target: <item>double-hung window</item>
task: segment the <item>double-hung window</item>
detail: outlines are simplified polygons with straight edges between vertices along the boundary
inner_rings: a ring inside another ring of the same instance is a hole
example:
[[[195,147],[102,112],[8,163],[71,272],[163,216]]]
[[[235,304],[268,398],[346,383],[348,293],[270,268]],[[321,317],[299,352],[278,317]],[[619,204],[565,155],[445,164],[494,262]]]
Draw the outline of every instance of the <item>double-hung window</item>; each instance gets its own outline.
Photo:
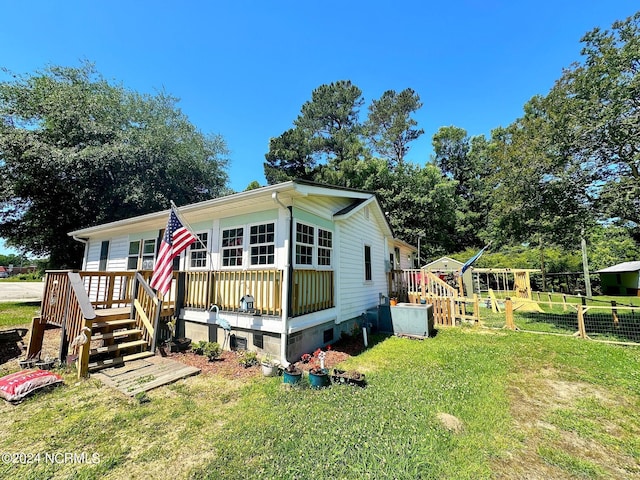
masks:
[[[296,223],[296,265],[313,265],[313,256],[315,241],[315,227],[300,223]]]
[[[209,236],[208,232],[196,233],[198,240],[191,244],[189,248],[190,268],[206,268],[207,266],[208,251],[209,245]]]
[[[236,228],[226,229],[222,231],[222,245],[221,249],[222,253],[222,266],[227,267],[242,266],[244,231],[244,227],[238,227]]]
[[[131,241],[129,244],[129,250],[127,262],[127,269],[132,270],[142,269],[143,270],[151,270],[154,268],[154,264],[156,249],[156,239],[149,239],[147,240],[141,240]]]
[[[318,266],[331,266],[332,246],[332,232],[318,228],[318,241],[317,258],[317,262]]]
[[[275,262],[275,223],[266,223],[257,225],[249,226],[250,265],[273,265]]]

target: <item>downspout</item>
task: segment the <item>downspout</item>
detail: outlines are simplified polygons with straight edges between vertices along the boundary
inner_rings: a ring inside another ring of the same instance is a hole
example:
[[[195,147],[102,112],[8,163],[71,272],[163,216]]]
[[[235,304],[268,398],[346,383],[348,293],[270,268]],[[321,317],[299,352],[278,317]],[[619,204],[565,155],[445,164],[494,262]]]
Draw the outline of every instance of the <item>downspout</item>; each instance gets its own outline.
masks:
[[[279,200],[277,192],[272,192],[272,199],[289,213],[288,219],[289,235],[288,237],[286,266],[284,272],[282,297],[286,299],[282,307],[282,324],[281,347],[281,362],[284,367],[288,366],[287,356],[288,324],[288,318],[291,307],[292,290],[291,285],[293,277],[292,250],[293,246],[293,215],[292,206],[286,206]]]
[[[74,235],[75,236],[72,236],[73,240],[77,241],[84,244],[83,261],[82,267],[81,270],[86,270],[86,266],[88,254],[88,250],[87,246],[89,242],[87,239],[85,239],[78,237]]]

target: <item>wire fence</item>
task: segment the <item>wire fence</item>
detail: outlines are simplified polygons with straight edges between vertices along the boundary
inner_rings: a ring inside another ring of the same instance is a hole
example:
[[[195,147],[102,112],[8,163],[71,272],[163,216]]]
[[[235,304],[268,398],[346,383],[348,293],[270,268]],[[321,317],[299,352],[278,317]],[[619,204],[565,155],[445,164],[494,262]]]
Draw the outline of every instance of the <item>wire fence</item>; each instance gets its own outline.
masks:
[[[600,301],[596,299],[589,299],[588,305],[584,297],[574,297],[557,301],[553,297],[542,298],[538,301],[536,295],[533,300],[514,298],[483,300],[480,315],[482,325],[491,328],[506,328],[523,331],[581,337],[599,341],[626,344],[640,345],[640,307],[629,304],[622,304],[615,301]]]

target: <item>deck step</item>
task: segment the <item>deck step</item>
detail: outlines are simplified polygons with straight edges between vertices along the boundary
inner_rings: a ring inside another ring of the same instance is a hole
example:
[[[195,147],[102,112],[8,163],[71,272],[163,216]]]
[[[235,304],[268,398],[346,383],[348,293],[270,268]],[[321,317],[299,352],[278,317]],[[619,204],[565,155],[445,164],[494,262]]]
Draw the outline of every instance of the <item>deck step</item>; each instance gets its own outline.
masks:
[[[92,327],[95,329],[108,328],[121,328],[129,326],[137,322],[133,319],[117,319],[115,320],[105,319],[100,321],[93,323]]]
[[[121,365],[126,362],[150,357],[155,355],[154,353],[149,351],[146,351],[137,353],[121,356],[110,359],[101,360],[89,363],[88,366],[89,371],[94,371],[99,370],[105,368]]]
[[[144,345],[148,345],[147,340],[135,340],[133,341],[123,342],[104,346],[95,348],[90,350],[90,355],[100,354],[105,353],[117,351],[140,346]]]
[[[117,337],[129,336],[133,336],[141,334],[143,330],[137,329],[128,329],[126,330],[118,330],[113,332],[103,333],[99,333],[95,335],[92,335],[91,340],[93,341],[108,340],[113,339]]]
[[[101,309],[99,308],[95,309],[96,319],[100,321],[101,320],[109,319],[113,320],[122,319],[126,319],[130,317],[131,313],[131,307],[118,307],[116,308],[109,308]]]

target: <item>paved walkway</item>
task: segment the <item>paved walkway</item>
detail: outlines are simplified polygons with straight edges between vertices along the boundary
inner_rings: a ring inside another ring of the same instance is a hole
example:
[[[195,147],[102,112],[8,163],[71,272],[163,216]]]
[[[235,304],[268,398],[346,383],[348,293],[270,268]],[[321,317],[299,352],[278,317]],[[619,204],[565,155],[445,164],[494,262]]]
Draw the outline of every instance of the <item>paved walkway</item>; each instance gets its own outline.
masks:
[[[0,302],[9,302],[14,301],[23,302],[32,301],[34,302],[43,300],[42,299],[44,287],[44,282],[4,282],[0,282]]]

